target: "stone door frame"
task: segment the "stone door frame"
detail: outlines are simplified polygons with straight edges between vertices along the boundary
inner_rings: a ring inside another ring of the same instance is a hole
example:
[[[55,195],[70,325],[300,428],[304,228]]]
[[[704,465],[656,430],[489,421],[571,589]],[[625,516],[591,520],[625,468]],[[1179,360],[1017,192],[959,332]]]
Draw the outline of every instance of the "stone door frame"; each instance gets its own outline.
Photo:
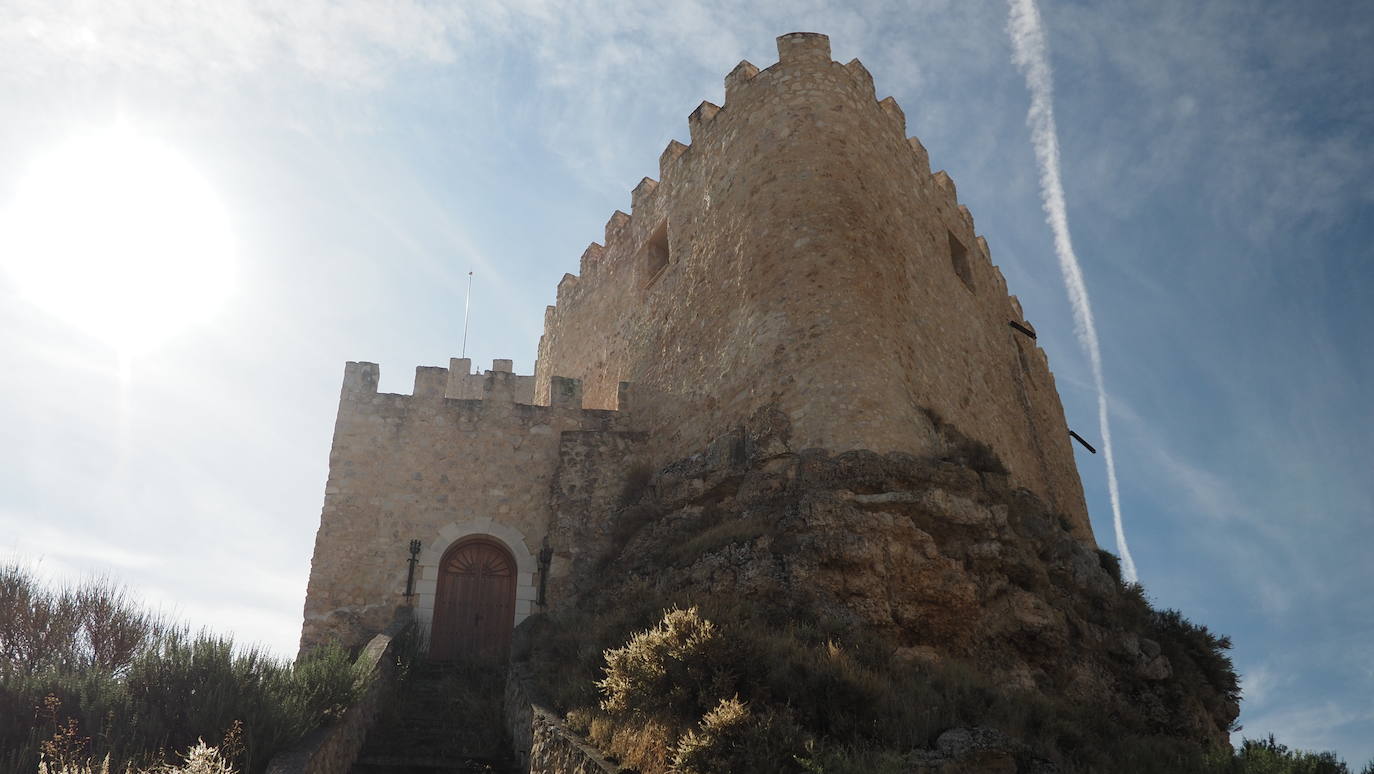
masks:
[[[472,538],[485,538],[503,545],[515,560],[517,571],[515,589],[516,598],[511,628],[515,627],[534,611],[534,601],[537,597],[536,584],[537,560],[528,547],[525,537],[514,527],[484,517],[448,523],[423,546],[417,562],[418,580],[416,586],[417,597],[416,617],[421,629],[424,648],[428,651],[429,635],[432,628],[441,560],[457,542]]]

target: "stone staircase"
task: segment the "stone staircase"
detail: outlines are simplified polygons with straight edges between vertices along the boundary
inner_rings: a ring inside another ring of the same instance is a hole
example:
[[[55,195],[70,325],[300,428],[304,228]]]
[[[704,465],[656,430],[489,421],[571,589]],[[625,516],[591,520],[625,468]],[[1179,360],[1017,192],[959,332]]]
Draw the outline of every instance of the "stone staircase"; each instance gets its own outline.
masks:
[[[456,663],[442,664],[417,660],[398,680],[393,697],[380,713],[351,772],[360,774],[513,774],[516,770],[502,721],[502,700],[505,676],[503,668]]]

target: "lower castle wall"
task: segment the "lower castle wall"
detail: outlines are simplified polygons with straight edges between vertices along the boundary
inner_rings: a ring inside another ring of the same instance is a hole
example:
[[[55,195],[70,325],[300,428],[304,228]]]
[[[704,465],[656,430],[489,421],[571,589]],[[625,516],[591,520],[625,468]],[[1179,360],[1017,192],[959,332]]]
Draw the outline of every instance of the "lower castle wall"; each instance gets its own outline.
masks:
[[[482,400],[445,398],[446,368],[417,368],[415,395],[377,394],[377,365],[353,362],[347,366],[330,458],[330,470],[305,602],[302,650],[334,638],[349,646],[360,646],[371,633],[384,629],[398,606],[415,605],[422,625],[433,608],[439,558],[455,541],[473,534],[490,534],[510,547],[518,565],[516,622],[533,611],[537,585],[537,557],[551,520],[550,487],[559,462],[561,437],[565,430],[613,430],[619,420],[614,412],[583,410],[575,381],[560,380],[552,407],[515,403],[516,377],[504,371],[487,373]],[[411,539],[423,541],[413,597],[404,597]]]

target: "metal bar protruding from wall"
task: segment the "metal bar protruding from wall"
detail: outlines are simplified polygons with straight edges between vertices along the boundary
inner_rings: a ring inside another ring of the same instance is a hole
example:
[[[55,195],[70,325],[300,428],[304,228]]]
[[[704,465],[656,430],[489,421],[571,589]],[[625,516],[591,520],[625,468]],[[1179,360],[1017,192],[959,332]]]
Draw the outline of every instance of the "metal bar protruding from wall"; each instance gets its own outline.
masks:
[[[1018,331],[1026,335],[1034,341],[1037,337],[1036,333],[1030,328],[1015,321],[1009,321],[1009,326]]]
[[[408,560],[408,570],[406,586],[405,597],[409,599],[414,596],[414,575],[417,562],[417,556],[420,550],[421,545],[421,541],[417,539],[412,539],[409,544],[409,550],[410,556]]]
[[[546,606],[546,595],[548,574],[553,554],[552,548],[546,544],[540,550],[538,557],[540,569],[539,587],[538,587],[536,603],[540,608]]]
[[[1096,449],[1075,432],[1069,429],[1069,435],[1091,453],[1096,454],[1097,453]]]

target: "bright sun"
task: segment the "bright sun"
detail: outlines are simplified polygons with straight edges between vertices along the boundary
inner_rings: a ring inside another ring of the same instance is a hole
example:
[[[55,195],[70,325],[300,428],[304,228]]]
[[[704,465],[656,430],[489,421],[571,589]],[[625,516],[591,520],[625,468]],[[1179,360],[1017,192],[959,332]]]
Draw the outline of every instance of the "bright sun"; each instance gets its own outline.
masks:
[[[233,273],[232,242],[226,214],[212,188],[181,155],[158,141],[123,127],[75,139],[35,162],[17,189],[11,205],[0,214],[0,261],[26,298],[50,313],[112,344],[123,358],[147,351],[190,325],[204,321],[221,306],[229,291]]]

